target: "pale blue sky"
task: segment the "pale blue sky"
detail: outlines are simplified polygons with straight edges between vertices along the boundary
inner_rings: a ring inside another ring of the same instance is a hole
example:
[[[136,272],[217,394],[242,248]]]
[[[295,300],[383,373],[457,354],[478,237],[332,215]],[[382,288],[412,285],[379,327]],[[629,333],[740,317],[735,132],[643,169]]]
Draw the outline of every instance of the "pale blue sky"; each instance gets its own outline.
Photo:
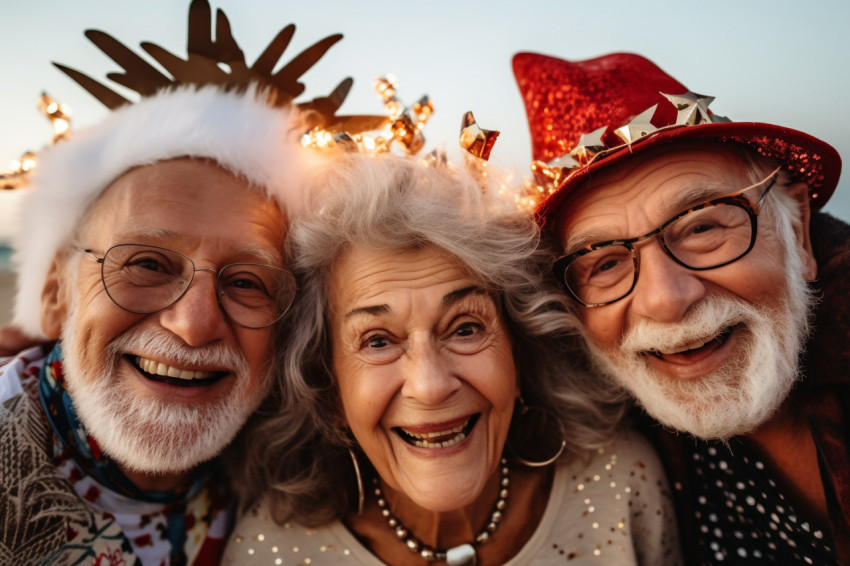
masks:
[[[380,113],[383,107],[371,87],[372,77],[391,72],[399,79],[399,97],[409,104],[427,92],[435,106],[435,114],[426,129],[427,151],[438,145],[455,148],[461,117],[466,110],[473,110],[481,127],[502,131],[490,160],[526,175],[531,153],[524,109],[511,72],[511,56],[518,51],[534,51],[570,59],[583,59],[615,51],[634,51],[649,57],[693,91],[717,97],[711,109],[736,121],[764,121],[799,129],[830,142],[850,161],[850,113],[841,93],[850,92],[850,31],[850,4],[844,0],[745,0],[683,3],[657,0],[560,1],[436,0],[429,2],[330,0],[298,3],[287,0],[217,0],[212,8],[223,8],[250,63],[281,27],[294,22],[298,28],[287,55],[291,56],[326,35],[341,31],[345,36],[305,78],[308,97],[326,94],[346,75],[356,79],[343,113]],[[0,9],[0,85],[0,168],[27,149],[38,150],[50,139],[51,130],[34,105],[42,89],[72,107],[75,128],[98,121],[107,111],[49,63],[57,60],[99,79],[118,68],[82,35],[86,28],[102,29],[133,48],[146,39],[173,51],[184,53],[188,0],[147,0],[141,3],[104,0],[6,2]],[[850,182],[846,173],[826,210],[850,221]],[[0,194],[0,241],[14,203],[12,196]]]

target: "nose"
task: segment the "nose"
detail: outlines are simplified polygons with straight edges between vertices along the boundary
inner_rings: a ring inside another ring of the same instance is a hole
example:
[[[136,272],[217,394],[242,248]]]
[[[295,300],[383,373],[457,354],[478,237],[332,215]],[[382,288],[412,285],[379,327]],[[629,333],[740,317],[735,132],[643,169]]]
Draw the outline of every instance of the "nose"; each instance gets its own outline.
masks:
[[[675,322],[680,320],[689,307],[706,295],[706,287],[698,272],[686,268],[676,263],[663,249],[659,241],[655,240],[641,247],[640,252],[639,275],[634,289],[630,308],[634,315],[660,322]]]
[[[460,379],[453,374],[450,361],[442,352],[431,336],[423,337],[410,337],[403,361],[402,366],[404,382],[401,392],[402,396],[417,400],[426,405],[438,405],[446,400],[462,387]]]
[[[160,312],[160,324],[165,328],[179,337],[190,346],[200,346],[223,338],[228,330],[228,321],[217,300],[216,275],[215,271],[204,269],[196,269],[196,273],[189,287],[181,297],[172,305]]]

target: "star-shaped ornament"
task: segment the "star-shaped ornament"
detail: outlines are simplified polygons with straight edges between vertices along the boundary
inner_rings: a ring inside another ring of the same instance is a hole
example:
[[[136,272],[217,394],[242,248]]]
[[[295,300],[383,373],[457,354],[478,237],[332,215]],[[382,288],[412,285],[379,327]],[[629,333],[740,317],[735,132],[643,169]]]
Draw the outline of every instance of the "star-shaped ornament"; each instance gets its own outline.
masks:
[[[477,124],[471,111],[467,111],[464,115],[459,140],[461,147],[473,156],[484,160],[488,160],[493,146],[500,132],[495,130],[487,130],[480,128]]]
[[[689,126],[704,123],[712,123],[712,118],[708,111],[708,106],[714,101],[715,97],[707,96],[689,91],[683,94],[674,95],[659,93],[666,98],[676,107],[677,111],[676,125],[685,125]]]
[[[726,116],[722,116],[717,114],[712,114],[711,117],[711,122],[714,123],[725,123],[733,121]]]
[[[626,125],[616,129],[614,133],[628,145],[654,132],[658,129],[652,125],[650,121],[655,112],[657,104],[636,116]]]
[[[415,154],[423,147],[425,142],[424,137],[420,132],[420,130],[407,113],[403,113],[392,123],[391,128],[394,139],[403,146],[409,154]]]
[[[569,156],[577,160],[580,166],[586,166],[598,153],[607,149],[601,138],[607,130],[607,125],[588,133],[582,134],[576,146],[570,151]]]
[[[547,187],[556,188],[572,173],[583,165],[568,154],[549,161],[550,162],[532,161],[531,170],[536,182],[543,187]]]
[[[582,166],[583,165],[569,154],[555,158],[549,161],[546,165],[550,168],[558,168],[567,170],[571,170]]]

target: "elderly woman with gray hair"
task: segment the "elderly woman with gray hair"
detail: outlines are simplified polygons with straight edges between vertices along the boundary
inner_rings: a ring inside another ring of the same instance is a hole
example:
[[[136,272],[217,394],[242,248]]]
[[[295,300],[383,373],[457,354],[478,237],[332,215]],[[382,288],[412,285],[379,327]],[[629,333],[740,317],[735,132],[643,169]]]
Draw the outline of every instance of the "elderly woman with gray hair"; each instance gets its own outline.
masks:
[[[278,389],[248,429],[239,482],[252,506],[234,529],[224,563],[239,564],[544,564],[676,564],[679,560],[678,540],[666,481],[654,451],[640,436],[619,429],[625,403],[584,369],[574,322],[549,274],[551,254],[541,247],[534,219],[493,190],[482,191],[478,181],[460,172],[425,166],[410,158],[338,155],[317,181],[308,213],[293,223],[289,241],[300,293],[286,320],[277,352]]]

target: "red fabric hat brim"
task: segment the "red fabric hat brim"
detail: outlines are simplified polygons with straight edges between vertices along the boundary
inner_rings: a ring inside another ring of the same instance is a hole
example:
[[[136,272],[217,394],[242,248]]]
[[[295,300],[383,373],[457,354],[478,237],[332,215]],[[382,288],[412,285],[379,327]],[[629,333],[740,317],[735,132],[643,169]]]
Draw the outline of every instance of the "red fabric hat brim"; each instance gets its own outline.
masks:
[[[799,131],[766,123],[718,121],[676,126],[677,109],[664,95],[684,94],[688,89],[650,60],[634,53],[613,53],[582,61],[569,61],[541,54],[524,52],[513,57],[513,70],[524,101],[532,140],[532,157],[545,163],[569,153],[577,144],[581,136],[606,126],[603,142],[611,147],[588,164],[574,171],[538,207],[536,211],[542,223],[551,225],[556,222],[564,202],[577,188],[586,186],[586,182],[595,172],[653,148],[676,144],[688,140],[701,140],[743,144],[783,165],[793,179],[805,182],[810,186],[811,207],[815,210],[821,209],[836,188],[841,169],[841,160],[836,150],[824,141]],[[612,132],[652,107],[656,108],[651,121],[656,130],[629,145],[622,145]]]
[[[639,140],[628,146],[624,146],[578,170],[561,184],[554,193],[539,205],[535,212],[542,226],[548,230],[557,230],[562,205],[568,196],[583,185],[595,173],[656,147],[671,146],[686,140],[704,140],[741,143],[753,148],[760,154],[773,159],[785,166],[792,178],[806,182],[810,185],[810,202],[813,210],[821,209],[834,192],[841,172],[841,159],[838,153],[831,145],[806,133],[776,125],[754,122],[724,122],[681,127],[663,130]],[[806,172],[811,173],[813,168],[803,166],[813,161],[817,163],[815,178],[806,178]]]

